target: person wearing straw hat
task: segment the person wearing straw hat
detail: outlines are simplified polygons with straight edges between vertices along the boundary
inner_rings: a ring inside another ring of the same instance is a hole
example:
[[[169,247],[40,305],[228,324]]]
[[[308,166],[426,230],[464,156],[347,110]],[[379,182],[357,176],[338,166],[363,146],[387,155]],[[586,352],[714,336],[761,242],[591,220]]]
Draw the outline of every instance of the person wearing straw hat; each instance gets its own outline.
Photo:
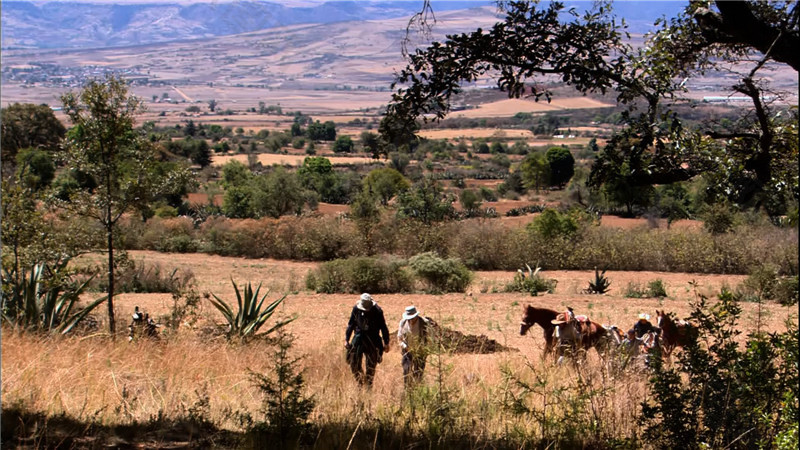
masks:
[[[645,313],[640,313],[637,322],[634,324],[633,329],[636,338],[641,338],[648,333],[652,333],[656,336],[658,336],[661,330],[650,322],[650,315]]]
[[[420,315],[416,307],[412,305],[405,308],[402,318],[399,324],[397,336],[402,354],[402,365],[405,385],[408,386],[412,383],[419,382],[423,375],[426,363],[427,353],[427,343],[429,320]]]
[[[382,354],[389,351],[389,332],[382,310],[368,293],[363,293],[352,310],[346,331],[345,346],[347,350],[346,359],[356,380],[361,384],[372,385],[377,365],[382,359]],[[366,357],[366,373],[362,367],[362,361]]]

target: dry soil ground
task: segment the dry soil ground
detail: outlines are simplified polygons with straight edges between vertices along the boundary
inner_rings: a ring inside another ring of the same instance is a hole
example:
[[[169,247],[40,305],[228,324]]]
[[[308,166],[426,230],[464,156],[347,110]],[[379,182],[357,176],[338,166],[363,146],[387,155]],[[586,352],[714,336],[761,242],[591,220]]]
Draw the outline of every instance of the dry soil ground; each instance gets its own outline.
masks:
[[[537,355],[542,346],[540,332],[536,330],[529,336],[521,337],[518,332],[522,306],[528,304],[560,310],[568,306],[602,323],[630,327],[641,312],[653,315],[656,309],[665,309],[685,318],[689,312],[689,302],[698,294],[712,296],[723,286],[736,287],[745,277],[736,275],[681,274],[657,272],[610,272],[606,274],[611,281],[611,291],[606,295],[588,295],[581,292],[594,277],[593,271],[545,271],[544,276],[559,280],[555,293],[532,297],[526,294],[501,292],[514,275],[512,271],[477,272],[475,280],[467,293],[439,295],[415,294],[375,295],[384,310],[390,327],[398,322],[404,308],[412,304],[441,323],[468,334],[485,335],[531,356]],[[292,332],[298,335],[298,346],[307,352],[324,343],[341,341],[349,314],[358,295],[348,294],[324,295],[305,290],[304,280],[308,271],[316,267],[319,263],[237,258],[195,254],[168,254],[136,250],[130,254],[134,259],[159,264],[165,269],[189,270],[194,274],[199,292],[213,293],[230,302],[236,303],[231,278],[241,285],[249,281],[273,289],[270,298],[276,298],[284,292],[290,292],[279,314],[298,315],[298,319],[291,326]],[[172,302],[170,294],[122,294],[115,303],[121,317],[128,318],[135,304],[154,315],[167,314]],[[622,297],[629,282],[645,284],[656,279],[662,280],[670,297],[663,299],[633,299]],[[765,325],[770,330],[781,330],[787,309],[771,304],[765,307]],[[749,331],[756,325],[757,309],[756,304],[744,304],[742,326]],[[222,320],[207,301],[202,307],[203,315],[212,320]]]

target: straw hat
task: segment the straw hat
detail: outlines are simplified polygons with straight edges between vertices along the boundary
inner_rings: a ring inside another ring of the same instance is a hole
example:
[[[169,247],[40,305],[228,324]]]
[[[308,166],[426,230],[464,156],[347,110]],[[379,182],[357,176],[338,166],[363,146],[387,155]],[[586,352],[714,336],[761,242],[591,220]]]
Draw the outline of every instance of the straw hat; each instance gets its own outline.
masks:
[[[555,319],[551,320],[551,323],[555,325],[559,325],[567,322],[566,319],[566,313],[561,313],[557,315]]]
[[[367,311],[371,309],[375,303],[372,297],[367,293],[363,293],[360,298],[356,305],[357,308],[364,311]]]

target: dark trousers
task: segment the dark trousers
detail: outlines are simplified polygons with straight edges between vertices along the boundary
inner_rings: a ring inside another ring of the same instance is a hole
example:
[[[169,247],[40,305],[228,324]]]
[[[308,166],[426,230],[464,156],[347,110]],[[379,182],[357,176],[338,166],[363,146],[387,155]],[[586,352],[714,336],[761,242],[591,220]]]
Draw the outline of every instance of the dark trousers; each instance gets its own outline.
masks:
[[[412,353],[404,350],[402,357],[402,365],[404,377],[404,381],[407,386],[413,383],[419,382],[422,378],[425,369],[426,361],[426,355],[423,353]]]
[[[372,345],[366,344],[362,341],[348,349],[347,360],[351,370],[356,380],[363,385],[365,382],[368,386],[372,385],[377,365],[380,361],[381,357],[381,350]],[[362,366],[362,359],[366,359],[366,374]]]

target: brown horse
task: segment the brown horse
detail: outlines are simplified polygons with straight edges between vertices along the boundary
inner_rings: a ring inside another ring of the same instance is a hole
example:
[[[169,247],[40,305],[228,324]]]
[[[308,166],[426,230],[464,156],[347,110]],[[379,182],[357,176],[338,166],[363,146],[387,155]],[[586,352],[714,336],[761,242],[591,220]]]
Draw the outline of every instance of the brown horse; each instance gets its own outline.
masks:
[[[553,336],[556,327],[551,322],[555,319],[558,314],[556,311],[550,309],[538,308],[529,305],[523,308],[523,315],[520,326],[520,335],[524,336],[531,327],[536,324],[542,327],[544,331],[545,347],[543,357],[545,357],[554,350],[555,340]]]
[[[696,327],[687,322],[681,321],[677,323],[674,321],[670,314],[663,311],[656,310],[657,324],[661,331],[661,346],[665,357],[669,359],[673,350],[677,347],[683,348],[691,342],[697,339],[699,333]]]
[[[566,351],[577,354],[581,351],[584,356],[589,349],[594,348],[602,357],[606,354],[612,341],[612,337],[607,329],[601,325],[592,321],[587,316],[576,316],[570,307],[567,311],[558,314],[552,322],[556,327],[555,338],[557,342],[556,353],[559,358],[559,362],[561,362]]]

